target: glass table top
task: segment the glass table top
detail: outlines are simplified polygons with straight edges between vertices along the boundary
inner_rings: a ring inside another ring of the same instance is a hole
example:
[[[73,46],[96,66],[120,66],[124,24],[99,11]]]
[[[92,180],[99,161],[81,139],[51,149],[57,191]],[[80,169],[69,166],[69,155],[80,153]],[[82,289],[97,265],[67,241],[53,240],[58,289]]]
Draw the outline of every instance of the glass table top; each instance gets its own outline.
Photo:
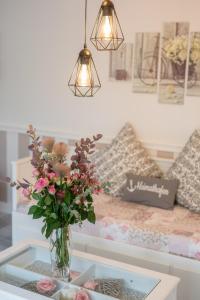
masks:
[[[159,283],[160,279],[147,276],[127,270],[121,267],[111,265],[106,263],[103,257],[96,259],[87,258],[76,255],[72,255],[70,271],[72,279],[70,283],[65,282],[53,279],[56,287],[52,293],[42,294],[43,298],[37,298],[40,299],[51,298],[57,300],[69,300],[72,289],[77,291],[83,288],[86,290],[91,300],[105,299],[106,300],[112,299],[131,300],[145,300]],[[51,278],[51,273],[50,254],[48,248],[37,246],[27,246],[27,248],[14,254],[0,263],[0,281],[16,287],[25,291],[29,291],[38,295],[38,297],[41,296],[40,292],[37,289],[37,282],[43,279]],[[84,285],[91,281],[96,283],[95,290],[85,289]]]

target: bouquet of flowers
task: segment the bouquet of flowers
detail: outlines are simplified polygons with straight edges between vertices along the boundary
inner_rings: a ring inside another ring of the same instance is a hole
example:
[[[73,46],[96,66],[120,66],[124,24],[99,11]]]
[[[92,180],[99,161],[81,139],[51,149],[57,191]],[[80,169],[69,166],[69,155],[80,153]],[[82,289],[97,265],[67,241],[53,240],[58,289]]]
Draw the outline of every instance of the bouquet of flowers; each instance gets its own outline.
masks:
[[[102,186],[95,177],[94,166],[89,159],[89,156],[94,153],[95,147],[95,143],[103,136],[99,134],[91,139],[86,138],[75,144],[75,149],[74,154],[71,158],[70,163],[68,163],[68,146],[64,143],[55,143],[54,139],[49,137],[42,140],[36,135],[36,131],[31,125],[27,132],[32,141],[29,148],[32,153],[31,163],[34,169],[33,170],[34,183],[30,183],[25,178],[23,182],[13,182],[10,184],[18,189],[22,189],[23,195],[30,199],[35,199],[36,203],[30,207],[29,214],[35,219],[42,218],[44,224],[42,228],[42,233],[47,238],[51,237],[51,250],[55,250],[54,258],[53,260],[56,268],[60,275],[56,277],[65,277],[69,276],[69,263],[70,259],[69,250],[69,226],[73,224],[80,224],[85,220],[95,224],[95,215],[93,203],[93,194],[98,194],[107,186]],[[55,238],[52,237],[55,232]]]

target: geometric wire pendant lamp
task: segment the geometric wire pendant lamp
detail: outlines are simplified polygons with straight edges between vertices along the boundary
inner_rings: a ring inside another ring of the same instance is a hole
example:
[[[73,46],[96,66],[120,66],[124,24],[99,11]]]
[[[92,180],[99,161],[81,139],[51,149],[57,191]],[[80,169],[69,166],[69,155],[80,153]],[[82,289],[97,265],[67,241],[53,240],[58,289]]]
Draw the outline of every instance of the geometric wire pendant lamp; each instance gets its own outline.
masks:
[[[87,47],[86,41],[87,21],[87,0],[85,0],[85,36],[84,47],[80,52],[78,58],[71,76],[69,80],[68,85],[71,90],[75,96],[80,97],[91,97],[95,95],[97,91],[101,88],[101,85],[97,71],[93,60],[91,52]]]
[[[117,50],[123,42],[124,40],[124,36],[115,10],[114,5],[111,0],[104,0],[100,8],[90,39],[91,41],[97,49],[98,50],[103,50],[101,51],[110,50]]]

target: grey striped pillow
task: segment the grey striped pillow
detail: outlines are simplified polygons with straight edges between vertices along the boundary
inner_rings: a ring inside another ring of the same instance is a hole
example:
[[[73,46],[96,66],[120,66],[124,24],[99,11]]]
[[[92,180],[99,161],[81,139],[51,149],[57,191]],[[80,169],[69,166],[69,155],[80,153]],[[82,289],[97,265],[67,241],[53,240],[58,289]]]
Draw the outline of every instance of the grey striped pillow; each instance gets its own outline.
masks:
[[[177,158],[167,173],[167,178],[173,178],[178,179],[180,183],[177,194],[177,202],[195,212],[200,212],[200,129],[195,131],[189,139],[182,151]]]
[[[162,176],[162,172],[156,162],[151,159],[147,151],[143,146],[136,136],[134,129],[130,123],[126,123],[125,125],[118,134],[109,145],[94,154],[92,158],[92,162],[96,165],[96,171],[97,175],[102,182],[111,182],[111,187],[110,191],[112,195],[118,196],[121,188],[126,182],[126,173],[131,172],[136,175],[149,176],[159,177]]]

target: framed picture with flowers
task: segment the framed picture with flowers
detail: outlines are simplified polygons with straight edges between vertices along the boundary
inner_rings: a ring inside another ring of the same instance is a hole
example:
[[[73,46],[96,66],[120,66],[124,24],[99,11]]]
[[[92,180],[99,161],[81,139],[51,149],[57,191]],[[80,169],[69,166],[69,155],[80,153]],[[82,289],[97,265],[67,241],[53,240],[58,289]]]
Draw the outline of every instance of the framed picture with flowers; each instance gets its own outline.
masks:
[[[188,57],[189,35],[189,23],[185,22],[172,22],[168,23],[164,23],[164,28],[162,40],[161,51],[160,75],[159,96],[159,103],[184,104],[185,85],[186,79],[187,78],[186,74]]]
[[[200,32],[191,32],[190,37],[190,45],[189,54],[187,83],[187,95],[190,96],[195,96],[199,97],[200,95]]]
[[[135,37],[134,58],[133,86],[133,93],[157,93],[158,81],[158,67],[159,57],[160,37],[160,33],[156,32],[145,32],[141,33],[136,33]]]

